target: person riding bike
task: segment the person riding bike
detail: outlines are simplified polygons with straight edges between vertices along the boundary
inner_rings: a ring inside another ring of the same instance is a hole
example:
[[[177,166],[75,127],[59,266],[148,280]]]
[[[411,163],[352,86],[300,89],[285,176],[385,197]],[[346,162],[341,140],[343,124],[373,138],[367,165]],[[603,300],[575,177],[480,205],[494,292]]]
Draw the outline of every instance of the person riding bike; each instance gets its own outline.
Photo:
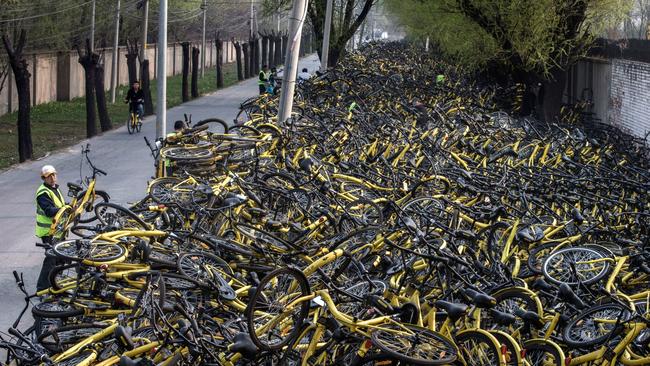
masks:
[[[133,111],[137,114],[138,120],[141,120],[142,116],[144,113],[144,92],[140,88],[139,80],[138,82],[137,80],[133,82],[132,87],[128,91],[126,97],[124,101],[125,103],[129,103],[129,112]]]

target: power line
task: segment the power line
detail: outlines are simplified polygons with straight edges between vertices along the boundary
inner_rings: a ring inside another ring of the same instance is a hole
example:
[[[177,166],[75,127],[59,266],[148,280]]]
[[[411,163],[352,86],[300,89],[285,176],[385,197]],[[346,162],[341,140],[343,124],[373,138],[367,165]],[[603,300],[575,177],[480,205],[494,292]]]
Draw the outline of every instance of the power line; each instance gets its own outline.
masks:
[[[85,5],[90,3],[92,1],[87,1],[87,2],[74,6],[58,10],[53,12],[35,15],[26,17],[9,19],[7,20],[0,20],[0,23],[5,23],[17,21],[35,19],[60,13],[68,11]]]

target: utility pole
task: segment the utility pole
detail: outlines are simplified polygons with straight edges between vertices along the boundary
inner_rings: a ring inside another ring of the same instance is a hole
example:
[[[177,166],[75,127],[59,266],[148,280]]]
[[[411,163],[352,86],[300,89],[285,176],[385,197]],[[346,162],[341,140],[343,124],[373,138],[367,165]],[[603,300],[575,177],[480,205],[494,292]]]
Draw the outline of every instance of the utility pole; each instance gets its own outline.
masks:
[[[149,0],[143,0],[143,7],[142,37],[141,44],[142,42],[141,54],[140,59],[141,61],[147,58],[146,53],[147,40],[148,24],[149,2]]]
[[[251,0],[250,5],[250,34],[249,39],[253,37],[254,31],[254,25],[253,21],[254,13],[254,4],[253,0]]]
[[[204,77],[205,64],[206,58],[206,17],[207,7],[206,0],[203,0],[202,6],[203,12],[203,20],[202,39],[201,60],[201,77]]]
[[[114,104],[116,99],[117,73],[118,63],[119,41],[119,34],[120,12],[120,0],[117,0],[116,6],[115,25],[114,43],[112,59],[111,85],[111,103]]]
[[[164,138],[166,135],[166,70],[167,54],[167,0],[160,0],[158,42],[157,79],[157,101],[156,124],[156,138]]]
[[[329,43],[330,38],[333,4],[333,0],[327,0],[326,9],[325,22],[323,34],[323,39],[321,57],[321,63],[320,70],[323,71],[327,69],[328,65],[328,61]]]
[[[425,46],[425,52],[428,52],[429,50],[429,44],[430,40],[429,36],[426,37]]]
[[[96,0],[92,0],[91,20],[91,31],[90,38],[91,52],[94,52],[94,44],[95,24],[95,18]]]
[[[306,15],[306,11],[308,4],[308,0],[294,0],[292,12],[290,20],[290,26],[289,37],[285,60],[285,68],[283,81],[281,90],[280,103],[280,107],[278,115],[278,122],[282,123],[288,119],[291,115],[295,86],[295,82],[298,69],[299,52],[301,40],[302,29]]]

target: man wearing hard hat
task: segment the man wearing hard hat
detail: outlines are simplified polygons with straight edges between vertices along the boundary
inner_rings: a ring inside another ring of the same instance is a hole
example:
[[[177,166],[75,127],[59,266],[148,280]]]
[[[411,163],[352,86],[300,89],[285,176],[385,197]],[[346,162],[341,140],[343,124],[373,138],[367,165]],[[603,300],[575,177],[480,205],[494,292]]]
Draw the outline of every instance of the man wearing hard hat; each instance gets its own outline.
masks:
[[[52,244],[52,237],[49,232],[54,218],[60,208],[65,205],[64,199],[57,183],[57,173],[54,167],[50,165],[44,165],[41,170],[41,177],[43,182],[38,188],[36,192],[36,222],[35,233],[37,237],[41,238],[42,242],[48,244]],[[50,286],[48,275],[51,270],[57,263],[55,258],[46,255],[44,259],[37,283],[37,291],[49,288]]]

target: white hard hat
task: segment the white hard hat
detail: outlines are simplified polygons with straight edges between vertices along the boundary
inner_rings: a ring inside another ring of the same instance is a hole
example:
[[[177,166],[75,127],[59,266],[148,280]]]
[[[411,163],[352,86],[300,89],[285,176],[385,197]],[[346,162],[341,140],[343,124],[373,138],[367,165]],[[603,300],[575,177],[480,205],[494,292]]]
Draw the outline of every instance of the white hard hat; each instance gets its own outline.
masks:
[[[52,174],[56,173],[56,172],[55,168],[51,165],[46,165],[42,167],[41,171],[41,175],[42,177],[46,177]]]

